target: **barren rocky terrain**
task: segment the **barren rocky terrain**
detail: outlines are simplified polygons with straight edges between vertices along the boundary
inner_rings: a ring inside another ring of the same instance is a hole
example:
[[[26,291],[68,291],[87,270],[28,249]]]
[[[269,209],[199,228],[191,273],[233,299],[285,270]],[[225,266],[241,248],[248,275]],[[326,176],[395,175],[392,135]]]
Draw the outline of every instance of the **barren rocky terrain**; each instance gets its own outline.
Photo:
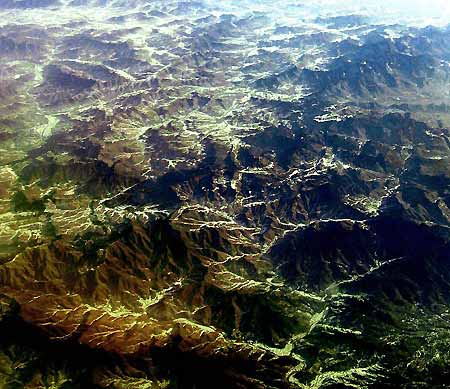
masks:
[[[246,1],[0,0],[0,388],[437,388],[450,386],[450,31],[444,13],[433,20],[388,11],[375,3],[359,9],[352,2]]]

